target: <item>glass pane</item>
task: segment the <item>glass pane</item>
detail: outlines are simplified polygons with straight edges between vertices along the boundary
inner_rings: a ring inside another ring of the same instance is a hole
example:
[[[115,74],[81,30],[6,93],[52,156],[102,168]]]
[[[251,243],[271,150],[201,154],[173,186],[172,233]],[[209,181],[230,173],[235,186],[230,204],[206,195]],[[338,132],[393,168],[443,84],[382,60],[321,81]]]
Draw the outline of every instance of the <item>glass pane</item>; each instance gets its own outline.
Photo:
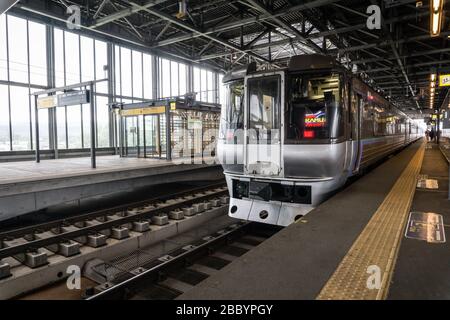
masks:
[[[99,96],[97,98],[97,139],[98,139],[97,143],[98,147],[110,147],[109,134],[109,115],[108,98]]]
[[[207,96],[207,74],[206,70],[201,70],[201,94],[200,101],[202,101],[206,102],[208,97]]]
[[[65,32],[65,45],[66,67],[66,84],[68,85],[80,83],[80,73],[79,50],[79,36],[73,33]]]
[[[219,83],[219,88],[220,92],[219,97],[219,102],[222,106],[225,105],[226,101],[226,88],[223,83],[223,75],[219,75],[218,79]]]
[[[0,85],[0,114],[2,115],[0,118],[0,151],[10,151],[10,141],[9,120],[9,105],[8,90],[8,86],[4,85]]]
[[[91,119],[90,112],[90,104],[83,104],[82,107],[83,127],[83,137],[84,139],[83,144],[83,148],[90,148],[91,144],[90,133],[90,124],[91,126],[90,119]]]
[[[140,98],[144,97],[143,96],[142,81],[142,53],[137,51],[133,51],[133,97]]]
[[[131,97],[132,95],[132,84],[131,63],[131,50],[125,48],[121,48],[121,68],[122,84],[121,82],[122,88],[122,95],[125,96]]]
[[[82,71],[82,82],[94,80],[95,79],[94,72],[94,43],[93,39],[87,37],[81,36],[80,40],[81,42],[81,57],[82,65],[81,63]]]
[[[50,148],[49,145],[49,126],[48,119],[49,121],[48,109],[40,109],[42,110],[38,110],[39,116],[39,140],[40,145],[39,149],[42,150],[47,150]]]
[[[171,75],[170,66],[170,61],[163,58],[161,63],[162,67],[161,71],[162,81],[161,85],[162,91],[162,96],[163,98],[172,96],[171,95],[171,83],[170,79]]]
[[[280,120],[280,79],[278,75],[270,77],[251,79],[248,82],[249,115],[249,128],[254,130],[249,130],[250,141],[257,141],[261,140],[269,141],[275,139],[279,139],[279,133],[272,131],[275,130],[279,130],[281,125]]]
[[[12,146],[14,151],[19,150],[31,150],[30,124],[29,93],[28,88],[11,86],[10,89],[11,120],[12,126]]]
[[[200,100],[201,96],[200,90],[201,92],[200,81],[200,69],[196,67],[195,66],[193,71],[194,77],[194,91],[197,95],[196,99],[199,100]]]
[[[56,109],[57,127],[58,145],[58,149],[67,149],[66,134],[66,107],[60,107]]]
[[[47,85],[47,76],[46,35],[46,27],[42,24],[36,23],[29,21],[29,38],[30,60],[30,83],[34,84],[43,85]]]
[[[2,14],[1,16],[0,14],[0,80],[7,80],[7,55],[6,34],[6,14]],[[1,150],[1,145],[0,148]]]
[[[128,156],[137,156],[138,148],[138,121],[137,117],[126,117],[125,120],[125,126],[126,152]]]
[[[65,81],[64,58],[64,33],[62,30],[54,28],[54,36],[55,64],[55,73],[56,87],[60,87],[65,85]]]
[[[144,87],[144,98],[147,99],[151,99],[153,98],[152,91],[152,56],[144,53],[143,58],[143,65],[144,71],[143,75]]]
[[[171,64],[171,96],[178,96],[179,94],[179,76],[178,63],[172,61]]]
[[[327,73],[322,75],[307,76],[307,75],[294,76],[290,81],[290,88],[291,92],[289,95],[290,99],[287,122],[288,124],[287,139],[303,140],[304,139],[323,139],[336,138],[340,136],[340,129],[342,120],[340,107],[340,83],[338,74],[333,74]]]
[[[82,148],[81,131],[81,108],[79,105],[67,107],[68,130],[68,135],[69,149]]]
[[[207,72],[207,81],[208,99],[207,101],[211,103],[215,102],[214,101],[214,92],[213,77],[213,73],[211,72]]]
[[[28,83],[28,57],[27,50],[28,52],[27,41],[27,25],[26,20],[12,16],[8,15],[8,29],[10,68],[10,80],[17,82]]]
[[[96,71],[96,75],[95,80],[100,80],[108,78],[108,73],[103,69],[108,67],[107,48],[107,43],[101,41],[95,40],[95,57]],[[96,92],[103,93],[108,93],[108,85],[106,81],[105,82],[101,82],[96,85]]]
[[[179,80],[180,78],[179,84],[180,82],[179,93],[181,95],[185,95],[187,92],[187,72],[186,65],[182,64],[179,64]]]
[[[115,90],[116,90],[115,94],[118,96],[122,95],[121,94],[121,71],[120,67],[121,65],[120,60],[121,58],[120,51],[121,53],[120,48],[119,46],[115,46]]]

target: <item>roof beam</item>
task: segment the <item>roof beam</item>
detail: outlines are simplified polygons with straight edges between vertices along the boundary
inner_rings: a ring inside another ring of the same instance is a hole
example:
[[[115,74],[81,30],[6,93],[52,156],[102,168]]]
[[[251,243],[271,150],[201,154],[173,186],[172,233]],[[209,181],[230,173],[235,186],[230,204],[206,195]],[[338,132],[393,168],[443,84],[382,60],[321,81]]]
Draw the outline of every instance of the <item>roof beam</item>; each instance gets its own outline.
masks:
[[[143,10],[146,8],[150,8],[157,5],[162,3],[167,0],[153,0],[149,2],[148,3],[138,7],[134,6],[129,7],[131,8],[124,9],[115,13],[102,18],[96,20],[94,24],[89,27],[93,28],[97,28],[101,26],[109,23],[119,19],[125,18]]]
[[[303,34],[298,30],[294,27],[285,22],[281,17],[275,17],[271,11],[256,0],[245,0],[263,14],[269,16],[269,19],[274,21],[284,29],[289,32],[294,34],[296,38],[300,41],[306,46],[313,50],[315,52],[322,53],[323,51],[319,46],[309,39],[306,38],[304,34]]]
[[[231,49],[251,56],[261,61],[265,62],[269,62],[269,60],[259,55],[255,54],[251,52],[247,52],[241,48],[215,36],[207,34],[193,26],[190,25],[181,20],[178,19],[168,14],[155,9],[145,8],[147,7],[142,7],[137,4],[133,2],[129,2],[133,7],[140,8],[145,11],[159,18],[167,21],[173,24],[183,28],[194,33],[214,41],[222,45]]]
[[[226,24],[205,30],[203,34],[209,34],[226,31],[247,25],[263,21],[272,19],[276,17],[280,17],[289,13],[310,9],[323,6],[341,1],[342,0],[313,0],[303,4],[297,5],[290,7],[281,9],[275,12],[271,15],[267,15],[263,14],[261,15],[239,20],[231,23]],[[164,46],[192,39],[193,38],[200,37],[201,35],[194,33],[191,33],[183,35],[170,39],[161,41],[155,44],[155,48],[156,47]]]
[[[6,13],[6,12],[18,2],[18,0],[4,0],[0,2],[0,14]]]

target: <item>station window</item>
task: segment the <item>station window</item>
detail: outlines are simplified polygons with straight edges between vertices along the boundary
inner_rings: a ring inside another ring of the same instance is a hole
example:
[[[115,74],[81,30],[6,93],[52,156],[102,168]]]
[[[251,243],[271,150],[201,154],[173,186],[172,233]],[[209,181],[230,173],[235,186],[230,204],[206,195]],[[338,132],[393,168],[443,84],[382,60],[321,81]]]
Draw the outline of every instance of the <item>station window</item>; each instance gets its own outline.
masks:
[[[31,149],[30,124],[31,124],[30,119],[29,92],[28,88],[22,87],[11,86],[10,89],[11,122],[12,132],[12,151],[18,151],[29,150]]]
[[[23,83],[28,83],[28,64],[27,25],[27,21],[23,19],[8,15],[8,35],[9,61],[10,81],[18,82]]]
[[[147,99],[151,99],[153,98],[152,75],[153,70],[152,69],[152,56],[147,54],[143,54],[143,82],[144,98]]]
[[[4,14],[0,15],[0,80],[8,80],[7,73],[7,49],[6,42],[7,44],[6,25],[6,16],[7,15]],[[0,145],[0,149],[1,151],[1,147]]]
[[[30,83],[32,84],[46,86],[47,84],[47,67],[46,40],[46,27],[42,24],[36,23],[29,21],[29,43],[30,57],[29,55],[30,63]]]
[[[11,145],[10,147],[9,113],[9,102],[8,85],[0,85],[0,114],[2,115],[0,118],[0,151],[10,151]]]

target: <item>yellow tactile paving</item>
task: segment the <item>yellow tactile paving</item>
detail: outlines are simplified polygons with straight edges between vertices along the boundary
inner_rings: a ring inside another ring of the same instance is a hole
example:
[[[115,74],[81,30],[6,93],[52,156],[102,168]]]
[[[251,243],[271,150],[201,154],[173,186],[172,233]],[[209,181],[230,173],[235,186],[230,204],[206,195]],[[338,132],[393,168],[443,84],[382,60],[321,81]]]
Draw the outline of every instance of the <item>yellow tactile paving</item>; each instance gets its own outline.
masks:
[[[337,300],[381,300],[387,297],[389,286],[394,269],[401,240],[407,218],[412,202],[424,155],[425,145],[423,143],[412,160],[404,171],[372,218],[352,246],[332,276],[321,291],[317,299],[324,300],[330,299]],[[367,273],[374,269],[367,269],[372,266],[378,267],[381,272],[381,286],[373,287],[375,277],[373,272]],[[369,279],[371,286],[367,285]]]

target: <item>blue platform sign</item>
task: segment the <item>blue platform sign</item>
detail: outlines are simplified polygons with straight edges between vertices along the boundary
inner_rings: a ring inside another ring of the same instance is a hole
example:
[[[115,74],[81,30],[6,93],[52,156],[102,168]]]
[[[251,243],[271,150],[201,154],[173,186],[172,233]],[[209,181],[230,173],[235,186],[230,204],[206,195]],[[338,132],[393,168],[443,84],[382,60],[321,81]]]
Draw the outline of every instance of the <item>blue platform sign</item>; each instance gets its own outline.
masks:
[[[408,224],[406,228],[405,237],[407,238],[425,241],[429,243],[445,243],[446,239],[444,227],[443,216],[438,214],[433,213],[415,212],[411,212],[409,217]]]

